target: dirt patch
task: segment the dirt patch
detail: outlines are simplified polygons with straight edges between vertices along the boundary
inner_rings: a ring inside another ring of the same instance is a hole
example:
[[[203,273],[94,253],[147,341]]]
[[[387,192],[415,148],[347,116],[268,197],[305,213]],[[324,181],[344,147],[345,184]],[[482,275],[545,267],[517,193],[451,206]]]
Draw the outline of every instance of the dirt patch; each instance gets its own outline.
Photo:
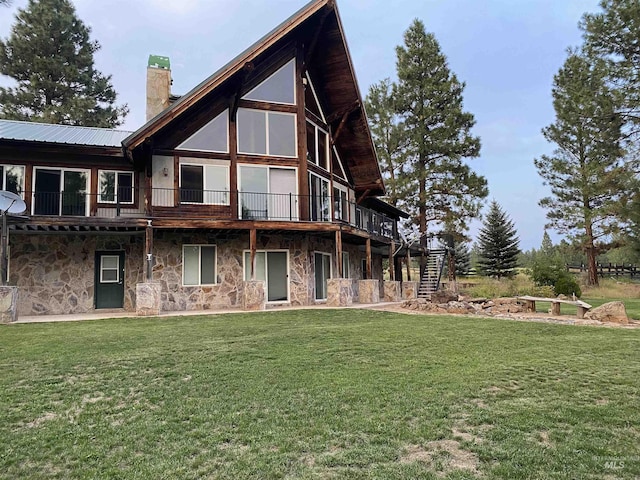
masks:
[[[428,442],[424,447],[419,445],[410,445],[404,448],[404,452],[399,461],[404,464],[417,462],[426,463],[429,467],[434,469],[439,477],[445,477],[450,473],[457,470],[463,470],[471,473],[477,475],[479,474],[478,468],[479,462],[478,457],[472,452],[462,449],[458,441],[454,440],[439,440]]]
[[[537,432],[536,437],[537,442],[542,446],[546,448],[551,448],[554,446],[553,445],[549,438],[549,432],[547,431],[539,431],[541,432]]]
[[[58,415],[52,412],[48,412],[43,415],[37,418],[32,421],[25,424],[24,425],[25,428],[36,428],[40,426],[44,423],[55,419],[58,418]]]

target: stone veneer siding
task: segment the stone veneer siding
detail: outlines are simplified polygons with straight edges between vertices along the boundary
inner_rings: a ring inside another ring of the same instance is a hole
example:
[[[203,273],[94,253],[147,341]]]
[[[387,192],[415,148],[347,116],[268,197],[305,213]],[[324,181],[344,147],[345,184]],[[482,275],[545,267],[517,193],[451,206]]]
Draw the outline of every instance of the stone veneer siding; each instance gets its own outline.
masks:
[[[136,312],[136,285],[145,281],[143,266],[144,237],[140,235],[21,235],[16,233],[11,235],[10,284],[19,286],[18,315],[81,313],[94,311],[95,251],[125,251],[125,287],[124,310]],[[249,232],[220,233],[215,231],[198,231],[174,232],[154,230],[154,257],[153,280],[161,285],[161,311],[201,310],[242,307],[243,281],[243,252],[249,248]],[[334,240],[304,233],[272,234],[257,232],[258,250],[289,250],[289,275],[290,305],[311,305],[315,303],[314,252],[331,253],[333,276],[338,275]],[[182,248],[183,244],[214,244],[217,248],[217,284],[210,286],[182,286]],[[358,280],[362,278],[361,262],[365,255],[359,246],[343,242],[343,250],[349,252],[350,273],[354,286],[354,299],[358,298]],[[372,271],[374,278],[382,278],[382,255],[373,255]]]
[[[135,311],[135,298],[136,284],[143,280],[143,265],[142,255],[144,239],[141,235],[125,235],[111,236],[74,234],[44,235],[24,235],[12,233],[10,237],[10,284],[18,286],[18,315],[54,314],[73,314],[90,312],[94,310],[95,251],[125,251],[125,283],[124,310]]]

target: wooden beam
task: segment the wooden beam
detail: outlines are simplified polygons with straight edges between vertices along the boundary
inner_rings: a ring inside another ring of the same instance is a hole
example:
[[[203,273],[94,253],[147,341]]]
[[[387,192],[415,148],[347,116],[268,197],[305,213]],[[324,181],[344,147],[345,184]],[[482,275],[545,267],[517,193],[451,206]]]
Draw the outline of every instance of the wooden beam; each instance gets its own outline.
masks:
[[[411,263],[411,257],[409,245],[408,247],[407,245],[406,261],[407,281],[411,281],[411,273],[410,269]]]
[[[366,278],[371,280],[372,276],[372,262],[371,243],[371,239],[367,237],[366,242]]]
[[[360,109],[361,108],[361,104],[360,100],[357,100],[354,102],[345,109],[334,112],[326,117],[327,123],[330,124],[337,120],[343,118],[346,114],[347,116],[351,113]]]
[[[390,279],[391,281],[395,281],[395,267],[394,260],[395,246],[395,242],[393,239],[389,247],[389,265]]]
[[[255,268],[256,264],[255,263],[257,240],[257,229],[250,229],[250,257],[251,267],[250,271],[251,275],[250,277],[251,281],[255,281]]]
[[[249,61],[245,63],[240,72],[238,76],[238,85],[230,107],[230,119],[235,120],[241,97],[241,92],[247,76],[254,70],[254,63]]]
[[[307,162],[307,139],[306,126],[305,103],[305,86],[303,82],[304,61],[303,56],[303,47],[298,44],[296,56],[296,67],[297,71],[296,80],[296,99],[298,110],[297,117],[297,131],[298,149],[297,154],[299,163],[298,172],[298,193],[300,196],[299,208],[300,220],[309,220],[309,184]]]
[[[326,5],[326,8],[319,22],[319,24],[315,31],[306,54],[305,63],[307,65],[311,64],[320,35],[320,34],[329,15],[335,8],[335,0],[329,0]]]
[[[343,254],[342,249],[342,234],[341,230],[335,231],[336,245],[336,259],[338,274],[338,278],[343,278],[344,273],[343,270],[343,265],[342,258]]]
[[[358,205],[368,196],[371,190],[372,189],[366,189],[360,196],[357,200],[356,203]]]
[[[229,187],[230,193],[230,197],[231,219],[238,219],[239,212],[238,201],[238,170],[237,163],[238,165],[237,144],[237,123],[235,118],[230,118],[228,136],[229,134],[229,144],[230,162],[229,177],[230,183]]]
[[[340,122],[340,123],[332,136],[331,141],[331,145],[334,147],[344,126],[349,116],[350,112],[345,112]]]

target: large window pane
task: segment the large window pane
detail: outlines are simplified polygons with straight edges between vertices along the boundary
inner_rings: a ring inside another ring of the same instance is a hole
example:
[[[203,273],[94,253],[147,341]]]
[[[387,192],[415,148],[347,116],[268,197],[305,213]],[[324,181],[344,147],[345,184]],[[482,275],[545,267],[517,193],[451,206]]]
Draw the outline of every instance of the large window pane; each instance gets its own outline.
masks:
[[[295,133],[296,127],[295,123],[296,117],[292,115],[269,112],[269,155],[279,156],[296,157],[296,148]]]
[[[316,129],[314,125],[308,122],[306,123],[307,131],[307,159],[309,163],[317,164],[318,162],[317,158],[316,143]]]
[[[60,183],[61,171],[57,170],[36,169],[35,174],[34,213],[36,215],[60,215]]]
[[[199,276],[200,258],[199,260],[200,248],[197,246],[183,246],[183,260],[184,264],[183,269],[183,285],[199,285]]]
[[[87,184],[88,176],[86,172],[66,171],[64,173],[62,203],[62,215],[85,215],[87,202]]]
[[[225,110],[177,147],[177,149],[186,150],[214,152],[219,152],[224,153],[228,152],[228,110]]]
[[[328,170],[328,135],[319,129],[317,132],[318,146],[318,165],[323,168]]]
[[[200,246],[201,252],[201,285],[210,285],[216,283],[215,274],[215,246]]]
[[[237,115],[238,133],[238,149],[240,153],[259,154],[267,155],[266,138],[266,112],[243,109],[238,109]]]
[[[99,175],[99,182],[100,202],[115,202],[116,178],[116,172],[109,172],[101,171]]]
[[[267,218],[268,210],[268,169],[258,167],[242,166],[240,169],[240,191],[241,219],[262,219]]]
[[[270,102],[290,104],[295,104],[295,95],[294,76],[295,64],[293,59],[286,64],[252,90],[246,94],[243,98],[252,100]]]
[[[118,199],[119,203],[133,203],[133,173],[118,172],[117,177]]]
[[[228,204],[228,167],[215,165],[207,165],[205,168],[205,202],[209,204]]]
[[[6,175],[5,190],[12,192],[19,195],[23,194],[24,188],[24,167],[18,166],[6,166]]]

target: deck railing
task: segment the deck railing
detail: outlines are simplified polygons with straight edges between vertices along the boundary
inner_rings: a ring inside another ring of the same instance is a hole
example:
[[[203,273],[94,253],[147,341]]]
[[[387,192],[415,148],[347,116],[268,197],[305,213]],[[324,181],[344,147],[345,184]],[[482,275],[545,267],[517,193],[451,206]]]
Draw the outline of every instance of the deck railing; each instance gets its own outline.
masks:
[[[323,195],[301,195],[290,193],[282,194],[240,191],[235,194],[225,191],[153,188],[151,194],[151,204],[148,212],[145,212],[144,195],[136,189],[132,195],[130,189],[121,195],[112,195],[106,198],[110,201],[105,201],[104,195],[81,192],[37,192],[25,195],[31,199],[31,214],[47,216],[92,216],[114,218],[122,216],[143,218],[149,216],[179,216],[183,218],[211,218],[268,221],[300,221],[306,213],[309,221],[322,222],[336,221],[379,236],[390,238],[397,238],[397,226],[395,220],[381,213],[342,199],[334,199],[333,209],[331,203],[331,197]]]

